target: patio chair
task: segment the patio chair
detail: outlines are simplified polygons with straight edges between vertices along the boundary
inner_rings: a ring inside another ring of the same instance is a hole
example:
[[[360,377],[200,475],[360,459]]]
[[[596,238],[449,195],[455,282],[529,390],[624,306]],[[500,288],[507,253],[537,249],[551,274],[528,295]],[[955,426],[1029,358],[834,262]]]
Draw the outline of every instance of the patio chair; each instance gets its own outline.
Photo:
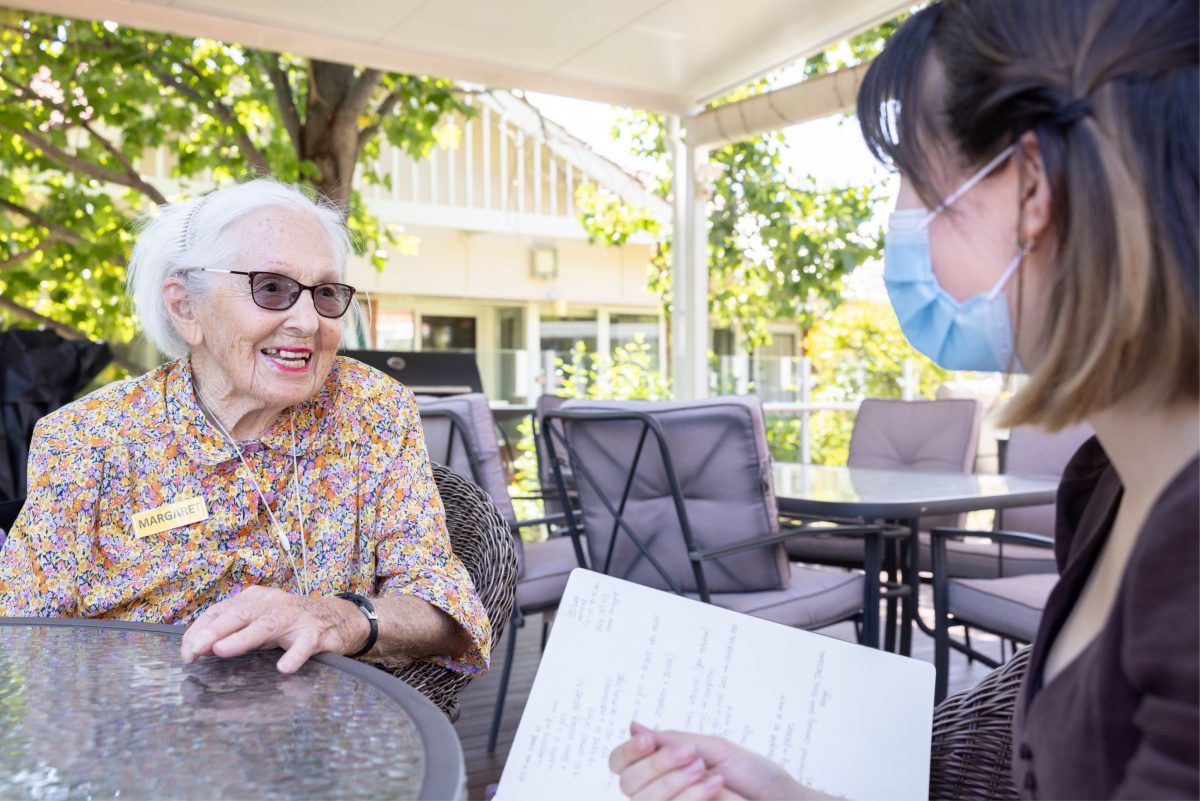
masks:
[[[544,429],[546,424],[545,416],[549,413],[558,410],[568,399],[561,396],[543,394],[537,398],[534,420],[534,436],[535,450],[541,494],[546,514],[561,514],[563,510],[563,503],[556,486],[554,469],[545,445],[546,433]],[[573,500],[576,496],[573,477],[567,465],[564,470],[567,497]]]
[[[1035,573],[1057,573],[1054,555],[1043,548],[992,540],[988,531],[964,531],[962,537],[947,539],[948,564],[951,577],[994,578]],[[1032,426],[1018,426],[1011,429],[1001,468],[1004,474],[1057,481],[1074,453],[1093,433],[1090,426],[1084,423],[1050,433]],[[1036,534],[1046,537],[1054,537],[1054,504],[997,510],[995,529]],[[932,559],[927,535],[922,535],[920,562],[922,570],[932,570]]]
[[[567,508],[568,525],[578,533],[586,532],[587,556],[594,570],[787,625],[813,630],[845,620],[864,620],[864,639],[877,643],[878,583],[865,581],[860,573],[804,567],[788,563],[782,542],[807,532],[781,526],[775,499],[761,400],[744,396],[680,402],[568,401],[560,411],[547,413],[547,445],[562,488],[562,466],[567,462],[573,471],[579,496],[579,512]],[[868,551],[878,570],[879,530],[860,525],[845,533],[870,539]]]
[[[973,399],[951,399],[928,401],[908,401],[866,398],[862,403],[856,416],[851,438],[847,463],[851,467],[963,473],[970,472],[974,462],[981,416],[981,404]],[[790,558],[804,563],[862,567],[862,542],[841,538],[806,538],[789,542],[787,547]],[[958,516],[943,516],[922,519],[923,526],[952,526],[962,523]]]
[[[997,519],[1007,530],[980,532],[955,527],[932,529],[930,561],[933,575],[935,624],[935,665],[938,671],[938,698],[945,692],[950,648],[960,650],[970,657],[996,667],[997,661],[971,647],[969,636],[964,644],[950,639],[949,627],[957,625],[982,629],[1015,643],[1030,643],[1034,637],[1049,593],[1057,581],[1057,566],[1053,550],[1055,508],[1051,505],[1002,510]],[[1083,424],[1051,433],[1026,425],[1011,430],[1005,461],[1005,472],[1058,480],[1072,455],[1093,434],[1090,426]],[[955,546],[959,547],[957,563],[950,557]],[[973,542],[982,536],[987,538],[984,545]],[[968,554],[977,560],[969,563]],[[970,555],[962,549],[972,548]]]
[[[935,709],[933,719],[929,795],[930,800],[955,799],[962,801],[1009,801],[1019,798],[1011,772],[1012,720],[1022,680],[1028,668],[1030,649],[1026,647],[1000,668],[991,672],[978,685],[942,700]]]
[[[993,578],[956,578],[951,575],[947,562],[947,542],[963,534],[961,529],[932,529],[932,535],[935,662],[935,702],[944,699],[948,685],[949,651],[952,646],[995,668],[999,662],[967,645],[951,642],[949,630],[952,625],[971,626],[1017,643],[1030,643],[1035,637],[1045,604],[1058,579],[1057,573],[1034,573]],[[1052,538],[1027,533],[992,531],[988,536],[997,541],[1027,547],[1039,547],[1050,553],[1054,543]]]
[[[453,551],[463,563],[471,577],[479,600],[488,614],[492,625],[491,644],[494,653],[512,613],[517,575],[516,554],[507,524],[487,494],[466,477],[447,467],[433,463],[433,473],[444,508],[447,527]],[[458,696],[470,682],[471,677],[428,662],[416,662],[390,672],[424,694],[454,722],[459,714]]]
[[[512,634],[506,642],[501,679],[488,746],[489,753],[494,750],[515,652],[516,628],[523,626],[526,615],[553,611],[560,601],[571,570],[585,564],[582,546],[570,537],[552,535],[542,542],[525,543],[521,536],[521,529],[537,526],[551,527],[566,520],[561,513],[519,522],[509,496],[491,412],[486,396],[478,393],[441,398],[417,398],[430,459],[436,463],[443,463],[468,474],[490,495],[512,534],[518,564],[516,598],[512,611]],[[548,628],[543,625],[542,644],[544,648]]]
[[[981,403],[972,399],[948,399],[925,401],[865,399],[857,413],[849,447],[848,467],[964,473],[970,472],[974,464],[982,411]],[[788,557],[797,562],[862,569],[864,565],[863,542],[833,536],[796,539],[787,544]],[[892,590],[903,586],[898,568],[902,561],[891,541],[885,550],[884,567],[887,573],[886,584]],[[888,596],[885,648],[893,650],[897,601],[894,593]],[[961,516],[943,516],[921,519],[922,527],[962,525]]]

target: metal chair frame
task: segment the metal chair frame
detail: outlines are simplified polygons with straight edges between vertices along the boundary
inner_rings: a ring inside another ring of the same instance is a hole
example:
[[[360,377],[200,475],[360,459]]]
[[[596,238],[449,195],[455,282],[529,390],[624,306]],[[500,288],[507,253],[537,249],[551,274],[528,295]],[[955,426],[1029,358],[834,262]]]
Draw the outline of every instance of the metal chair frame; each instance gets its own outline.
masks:
[[[474,440],[464,432],[470,431],[467,421],[455,410],[446,408],[420,409],[422,419],[439,418],[448,419],[450,426],[445,457],[447,464],[454,453],[456,438],[460,438],[471,469],[471,479],[479,486],[483,487],[481,461]],[[515,654],[516,629],[524,626],[524,615],[514,601],[508,636],[505,643],[505,656],[488,740],[487,753],[493,753],[496,746]],[[566,519],[565,512],[521,521],[506,521],[513,536],[520,536],[521,529],[545,524],[553,533],[553,525],[563,523]],[[578,563],[583,567],[587,564],[579,538],[572,535],[573,546]],[[545,647],[547,632],[543,626],[542,639],[542,649]]]
[[[935,702],[943,701],[947,692],[950,648],[956,650],[993,668],[1000,667],[1001,662],[972,648],[969,643],[960,643],[950,637],[950,627],[956,625],[975,628],[1014,642],[1026,643],[1024,639],[1007,632],[998,631],[975,622],[956,618],[949,612],[949,584],[955,579],[948,575],[947,539],[965,536],[979,536],[982,532],[960,528],[934,528],[930,533],[933,578],[932,579],[935,622],[933,633],[935,644]],[[999,542],[1049,548],[1054,548],[1054,539],[1045,536],[1021,532],[989,531],[984,535]],[[999,577],[1003,577],[1003,564],[1001,560]]]
[[[896,527],[864,524],[858,521],[837,521],[831,526],[787,526],[780,531],[712,548],[699,548],[694,538],[680,484],[662,425],[652,414],[638,411],[591,411],[559,410],[546,414],[547,420],[563,420],[563,426],[544,426],[550,434],[545,440],[560,494],[566,491],[562,468],[569,464],[577,480],[587,482],[614,520],[601,571],[609,575],[618,532],[623,532],[662,578],[671,591],[682,596],[684,592],[625,519],[624,512],[647,441],[651,434],[663,463],[678,520],[701,602],[712,603],[704,568],[706,561],[743,551],[784,542],[795,537],[829,535],[863,537],[865,545],[868,576],[879,574],[881,538],[905,533]],[[570,445],[567,431],[571,421],[614,423],[636,422],[642,425],[632,462],[618,503],[613,503]],[[856,615],[862,622],[862,642],[878,648],[880,586],[869,578],[864,584],[863,611]],[[578,542],[583,530],[579,512],[568,507],[565,512],[569,532]],[[559,446],[566,453],[566,460],[558,456]]]

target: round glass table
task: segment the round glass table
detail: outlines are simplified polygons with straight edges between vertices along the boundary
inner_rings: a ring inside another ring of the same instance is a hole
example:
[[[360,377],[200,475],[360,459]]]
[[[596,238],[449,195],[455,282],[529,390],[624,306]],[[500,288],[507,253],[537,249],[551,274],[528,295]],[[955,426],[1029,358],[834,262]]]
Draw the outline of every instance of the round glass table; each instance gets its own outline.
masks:
[[[211,799],[449,799],[466,795],[462,749],[451,725],[437,708],[413,688],[375,668],[335,655],[319,654],[294,675],[281,675],[274,666],[280,652],[257,652],[228,660],[206,657],[185,665],[179,656],[182,627],[93,620],[0,618],[0,797],[58,800],[198,798]]]

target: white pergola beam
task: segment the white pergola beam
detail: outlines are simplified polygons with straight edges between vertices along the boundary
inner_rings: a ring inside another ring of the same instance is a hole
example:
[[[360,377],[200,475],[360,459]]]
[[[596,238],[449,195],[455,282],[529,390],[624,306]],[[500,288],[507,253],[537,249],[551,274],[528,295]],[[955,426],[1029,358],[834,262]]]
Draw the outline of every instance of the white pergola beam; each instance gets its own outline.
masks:
[[[708,353],[709,289],[706,193],[699,184],[696,169],[707,161],[707,149],[690,147],[683,139],[679,117],[669,117],[667,139],[672,162],[674,206],[672,249],[671,373],[675,399],[699,399],[708,395]]]
[[[870,62],[813,78],[776,90],[717,107],[685,119],[688,147],[716,147],[782,128],[839,113],[854,112],[857,93]]]
[[[397,72],[441,77],[498,88],[534,91],[632,107],[679,113],[695,108],[694,99],[656,90],[607,84],[603,82],[521,69],[449,54],[359,40],[234,17],[227,14],[132,0],[22,0],[19,7],[69,17],[111,21],[134,28],[241,44],[246,47]]]

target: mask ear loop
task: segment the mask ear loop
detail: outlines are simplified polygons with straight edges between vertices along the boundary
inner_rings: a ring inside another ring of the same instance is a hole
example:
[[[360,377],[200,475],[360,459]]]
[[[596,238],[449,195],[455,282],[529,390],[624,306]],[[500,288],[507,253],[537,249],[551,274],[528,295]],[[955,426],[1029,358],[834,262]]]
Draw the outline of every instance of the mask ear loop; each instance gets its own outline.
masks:
[[[1019,360],[1017,345],[1018,334],[1023,313],[1023,271],[1019,270],[1025,259],[1036,247],[1036,237],[1030,237],[1025,243],[1021,242],[1020,232],[1023,226],[1024,212],[1024,201],[1018,206],[1018,229],[1015,236],[1015,243],[1020,251],[1013,264],[1002,277],[993,293],[1000,291],[1010,278],[1013,272],[1017,272],[1016,314],[1012,324],[1013,348],[1006,370],[1004,385],[1005,391],[1011,391],[1014,377],[1016,373],[1015,368]],[[1018,170],[1018,188],[1019,196],[1024,195],[1024,171]],[[1008,149],[1016,152],[1017,146],[1014,142]]]
[[[985,178],[989,176],[991,172],[1015,152],[1017,145],[1013,143],[1006,147],[990,161],[943,200],[937,208],[929,212],[923,220],[922,225],[927,226],[938,216]]]

